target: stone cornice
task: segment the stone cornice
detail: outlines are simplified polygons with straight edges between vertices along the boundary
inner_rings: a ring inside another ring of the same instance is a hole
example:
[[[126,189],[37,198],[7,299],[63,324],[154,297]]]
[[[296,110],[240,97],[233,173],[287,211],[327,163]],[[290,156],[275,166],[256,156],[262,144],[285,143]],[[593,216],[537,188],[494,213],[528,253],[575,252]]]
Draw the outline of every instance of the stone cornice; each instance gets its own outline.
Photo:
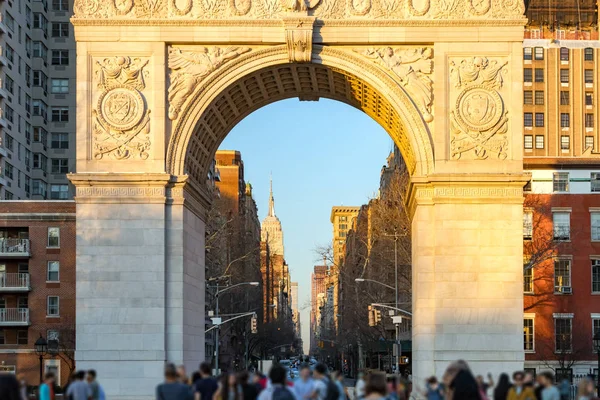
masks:
[[[496,203],[511,204],[523,204],[523,187],[528,180],[526,174],[460,174],[456,175],[433,175],[427,178],[413,178],[409,189],[408,204],[411,217],[414,216],[417,206],[422,205],[449,204],[492,204]]]
[[[137,204],[150,203],[165,203],[166,195],[166,187],[171,178],[169,174],[135,173],[75,173],[67,176],[76,188],[76,193],[75,200],[79,203],[124,203],[129,204],[133,203]]]
[[[315,20],[315,27],[372,27],[376,28],[383,27],[456,27],[506,27],[523,26],[527,23],[527,19],[495,19],[477,19],[435,20],[426,19],[422,20],[413,19],[377,20],[357,19],[329,20]],[[129,18],[97,19],[71,18],[71,23],[75,26],[179,26],[234,27],[281,27],[282,22],[278,19],[265,20],[249,19],[221,19],[217,20],[211,19],[202,20],[196,19],[133,19]]]

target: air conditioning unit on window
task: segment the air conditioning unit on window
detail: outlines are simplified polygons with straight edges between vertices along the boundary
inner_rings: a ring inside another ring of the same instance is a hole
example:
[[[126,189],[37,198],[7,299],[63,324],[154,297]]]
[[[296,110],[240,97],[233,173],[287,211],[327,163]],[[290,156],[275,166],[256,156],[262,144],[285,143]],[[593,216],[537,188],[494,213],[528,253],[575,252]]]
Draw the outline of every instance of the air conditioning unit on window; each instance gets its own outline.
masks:
[[[568,286],[555,286],[555,293],[568,294],[572,294],[572,287]]]

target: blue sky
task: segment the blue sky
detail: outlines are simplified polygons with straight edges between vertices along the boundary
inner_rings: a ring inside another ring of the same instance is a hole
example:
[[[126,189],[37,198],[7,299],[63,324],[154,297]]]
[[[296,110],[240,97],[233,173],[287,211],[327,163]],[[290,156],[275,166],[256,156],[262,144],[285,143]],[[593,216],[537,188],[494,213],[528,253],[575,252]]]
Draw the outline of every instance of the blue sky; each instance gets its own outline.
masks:
[[[315,249],[318,245],[331,243],[332,237],[332,227],[329,220],[331,207],[335,205],[361,205],[376,194],[379,184],[379,173],[392,147],[392,141],[384,130],[373,120],[361,111],[340,102],[322,99],[318,102],[300,102],[297,98],[277,102],[256,111],[244,119],[234,128],[221,145],[219,149],[236,150],[241,152],[245,168],[245,179],[252,184],[260,220],[264,218],[268,210],[269,177],[272,173],[276,213],[282,223],[284,234],[285,257],[290,267],[293,281],[299,281],[299,291],[303,340],[306,346],[309,341],[309,323],[310,275],[315,264],[319,262]]]

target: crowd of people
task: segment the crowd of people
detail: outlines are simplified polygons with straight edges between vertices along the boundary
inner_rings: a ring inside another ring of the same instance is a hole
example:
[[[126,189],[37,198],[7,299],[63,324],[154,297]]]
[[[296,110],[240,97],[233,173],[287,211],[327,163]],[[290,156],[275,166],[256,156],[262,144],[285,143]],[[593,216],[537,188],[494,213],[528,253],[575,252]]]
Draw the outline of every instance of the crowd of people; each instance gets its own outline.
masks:
[[[97,380],[97,375],[95,369],[86,371],[78,371],[74,373],[68,384],[64,389],[63,399],[68,400],[106,400],[105,392]],[[29,400],[30,398],[25,381],[16,379],[15,375],[9,374],[0,374],[0,400]],[[43,381],[37,389],[36,400],[55,400],[57,396],[56,376],[51,371],[44,375]]]

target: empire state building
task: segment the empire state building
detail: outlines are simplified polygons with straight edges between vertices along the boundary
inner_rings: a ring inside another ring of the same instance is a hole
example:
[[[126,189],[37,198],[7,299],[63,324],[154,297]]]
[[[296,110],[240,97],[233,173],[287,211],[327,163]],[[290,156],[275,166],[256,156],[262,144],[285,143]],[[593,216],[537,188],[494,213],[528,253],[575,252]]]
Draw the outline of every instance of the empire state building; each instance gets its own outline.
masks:
[[[275,255],[284,256],[283,234],[281,222],[275,214],[272,180],[271,181],[270,187],[269,206],[268,214],[262,222],[261,231],[261,241],[267,243],[270,249],[271,255]]]

